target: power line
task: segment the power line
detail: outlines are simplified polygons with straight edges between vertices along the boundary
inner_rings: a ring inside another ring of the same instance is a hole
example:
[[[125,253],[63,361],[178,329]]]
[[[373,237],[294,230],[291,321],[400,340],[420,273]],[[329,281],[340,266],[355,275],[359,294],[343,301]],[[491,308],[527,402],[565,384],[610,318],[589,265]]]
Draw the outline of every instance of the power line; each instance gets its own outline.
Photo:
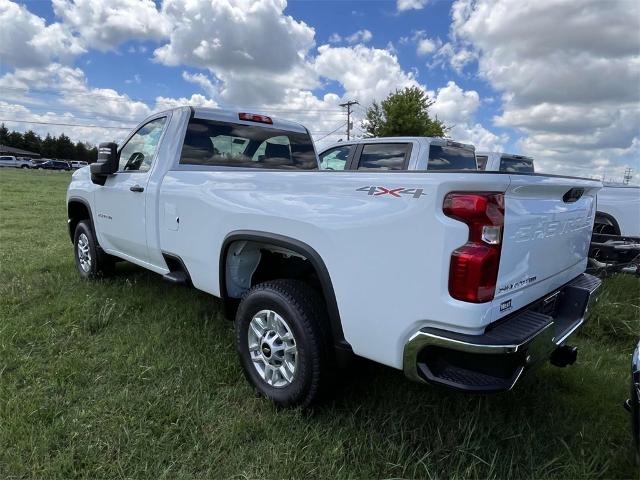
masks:
[[[92,128],[107,129],[130,130],[133,126],[128,127],[106,126],[94,125],[80,124],[70,123],[52,122],[48,122],[32,120],[1,119],[0,117],[0,122],[6,122],[21,123],[34,124],[49,125],[58,126],[81,127]]]
[[[60,126],[81,127],[88,128],[109,129],[126,130],[130,130],[135,127],[135,125],[119,127],[115,126],[104,126],[87,124],[71,123],[55,122],[51,122],[32,120],[24,120],[4,119],[0,118],[0,122],[17,123],[36,124],[45,125]],[[313,135],[325,134],[329,135],[335,132],[335,130],[329,131],[325,130],[323,131],[315,131],[309,132]],[[343,124],[337,128],[341,128],[344,124]]]
[[[340,125],[335,129],[331,131],[325,135],[320,138],[314,140],[315,142],[319,142],[320,141],[344,127],[345,123],[343,123]]]

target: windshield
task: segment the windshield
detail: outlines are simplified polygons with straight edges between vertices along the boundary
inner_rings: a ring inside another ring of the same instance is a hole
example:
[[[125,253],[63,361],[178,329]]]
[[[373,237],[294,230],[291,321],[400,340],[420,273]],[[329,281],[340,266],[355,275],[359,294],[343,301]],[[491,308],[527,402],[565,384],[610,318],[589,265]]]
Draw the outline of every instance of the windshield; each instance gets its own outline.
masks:
[[[521,158],[507,157],[502,157],[500,163],[500,172],[521,173],[534,173],[534,168],[532,159]]]
[[[429,151],[428,170],[477,170],[477,166],[476,162],[475,153],[473,149],[450,145],[444,146],[431,145]]]

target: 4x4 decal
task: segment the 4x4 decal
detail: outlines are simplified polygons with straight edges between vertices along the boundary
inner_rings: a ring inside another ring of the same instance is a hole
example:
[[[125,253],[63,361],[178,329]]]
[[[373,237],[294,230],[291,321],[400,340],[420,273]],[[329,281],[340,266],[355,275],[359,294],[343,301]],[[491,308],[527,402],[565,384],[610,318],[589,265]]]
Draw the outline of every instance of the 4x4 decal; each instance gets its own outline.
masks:
[[[379,186],[367,186],[356,189],[356,191],[360,191],[367,192],[368,195],[375,196],[390,195],[398,198],[402,195],[410,195],[414,198],[419,198],[424,195],[428,195],[422,189],[406,188],[402,187],[396,188],[390,188]]]

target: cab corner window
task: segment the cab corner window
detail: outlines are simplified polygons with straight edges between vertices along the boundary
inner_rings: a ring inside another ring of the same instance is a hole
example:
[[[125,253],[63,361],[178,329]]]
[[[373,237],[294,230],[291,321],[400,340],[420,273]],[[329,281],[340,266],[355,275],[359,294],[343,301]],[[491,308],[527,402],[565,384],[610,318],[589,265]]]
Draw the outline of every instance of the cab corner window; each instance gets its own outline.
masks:
[[[486,156],[476,156],[478,170],[485,170],[487,165],[488,159],[488,157]]]
[[[358,170],[400,170],[405,169],[410,150],[410,144],[402,143],[391,143],[387,144],[381,143],[364,144],[358,165]]]
[[[346,168],[349,157],[353,149],[353,145],[342,145],[328,150],[320,155],[320,168],[323,170],[345,170]]]
[[[166,117],[160,117],[147,123],[136,132],[121,149],[119,157],[119,172],[147,172],[151,167],[166,121]]]

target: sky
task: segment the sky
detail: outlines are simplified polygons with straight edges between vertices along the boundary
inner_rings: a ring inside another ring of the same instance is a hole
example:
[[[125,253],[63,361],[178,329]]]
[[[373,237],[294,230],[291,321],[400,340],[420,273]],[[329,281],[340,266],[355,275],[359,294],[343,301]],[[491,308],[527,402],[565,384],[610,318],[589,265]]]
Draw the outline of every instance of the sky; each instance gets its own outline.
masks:
[[[354,133],[362,136],[361,122],[367,107],[399,88],[414,86],[423,89],[434,102],[429,112],[450,127],[447,135],[458,141],[475,144],[477,150],[503,151],[534,156],[538,171],[620,180],[627,166],[640,178],[640,0],[390,0],[386,1],[274,0],[67,0],[15,2],[0,0],[0,118],[10,129],[69,135],[73,140],[93,143],[122,139],[130,129],[152,112],[184,104],[263,113],[303,122],[313,134],[319,148],[346,135],[346,116],[339,104],[354,99]]]

